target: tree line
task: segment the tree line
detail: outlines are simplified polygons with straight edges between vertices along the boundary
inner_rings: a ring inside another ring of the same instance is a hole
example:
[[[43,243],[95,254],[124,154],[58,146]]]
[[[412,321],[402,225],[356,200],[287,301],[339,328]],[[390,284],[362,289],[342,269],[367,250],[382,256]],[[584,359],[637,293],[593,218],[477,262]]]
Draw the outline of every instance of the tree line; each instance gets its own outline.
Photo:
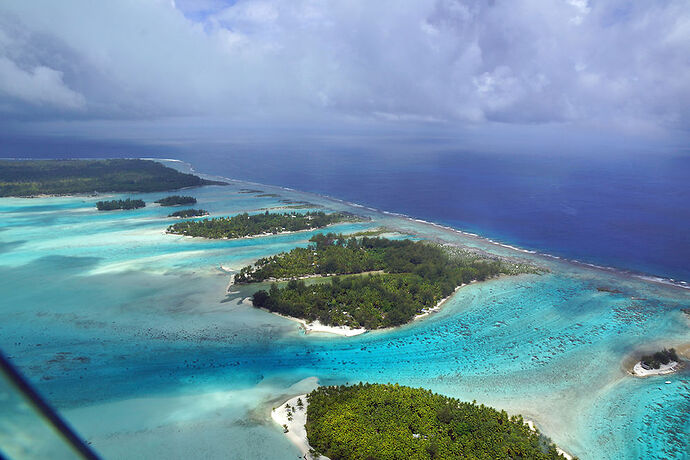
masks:
[[[388,384],[360,384],[351,386],[326,386],[317,388],[308,395],[306,430],[309,443],[316,453],[326,456],[333,460],[360,459],[384,460],[431,459],[563,459],[549,439],[528,427],[521,416],[509,416],[506,412],[433,393],[429,390]]]
[[[96,206],[99,211],[122,210],[128,210],[140,208],[145,207],[145,202],[140,199],[132,199],[128,198],[124,200],[97,201]]]
[[[162,206],[174,206],[181,205],[196,204],[197,202],[196,198],[189,196],[173,195],[154,201]]]
[[[655,353],[643,356],[641,359],[642,364],[652,369],[659,369],[662,364],[667,364],[673,361],[678,362],[679,360],[675,349],[673,348],[668,349],[664,348],[663,350],[655,352]]]
[[[209,212],[205,210],[201,209],[188,209],[184,210],[176,211],[168,215],[168,217],[188,218],[204,216],[209,214]]]
[[[267,258],[260,259],[252,266],[244,267],[235,277],[235,282],[246,283],[275,279],[292,278],[282,289],[275,282],[268,291],[259,289],[252,297],[253,305],[274,312],[330,325],[342,325],[358,328],[376,329],[404,324],[423,311],[434,306],[454,291],[456,287],[474,280],[485,280],[496,275],[515,273],[515,268],[500,260],[487,259],[467,253],[460,257],[453,257],[441,247],[427,242],[364,237],[359,239],[331,233],[314,235],[308,248],[299,248]],[[323,282],[308,285],[298,277],[320,275],[352,275],[330,277]]]
[[[215,239],[226,238],[239,238],[256,235],[267,234],[275,234],[283,232],[321,228],[334,223],[355,219],[352,215],[344,213],[325,213],[321,211],[301,213],[294,212],[290,213],[271,213],[267,210],[265,213],[250,215],[246,213],[233,216],[181,222],[172,225],[167,229],[168,233],[197,237],[202,237]]]
[[[226,183],[206,180],[192,174],[182,173],[155,161],[134,159],[109,159],[105,160],[0,160],[0,196],[33,196],[41,194],[61,195],[118,192],[156,192],[205,185],[227,185]]]

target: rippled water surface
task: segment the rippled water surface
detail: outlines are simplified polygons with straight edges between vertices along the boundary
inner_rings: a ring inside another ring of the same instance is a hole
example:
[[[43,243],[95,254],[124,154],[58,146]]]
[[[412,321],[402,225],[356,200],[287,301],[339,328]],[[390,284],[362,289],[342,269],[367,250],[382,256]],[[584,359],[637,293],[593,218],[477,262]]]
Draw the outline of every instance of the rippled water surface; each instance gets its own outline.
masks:
[[[549,274],[506,277],[461,288],[440,313],[395,330],[373,332],[350,338],[301,333],[296,324],[242,303],[252,292],[245,287],[225,295],[231,272],[261,257],[306,245],[314,231],[246,239],[209,241],[164,234],[170,209],[154,205],[128,212],[96,212],[94,197],[0,199],[0,315],[0,346],[105,458],[172,458],[214,456],[230,458],[296,458],[299,454],[267,416],[272,406],[319,383],[390,382],[426,387],[442,393],[524,414],[566,450],[583,458],[687,458],[690,447],[690,375],[687,369],[668,377],[634,379],[625,373],[634,352],[664,346],[684,347],[690,342],[689,317],[681,309],[690,307],[689,290],[511,249],[443,228],[293,191],[261,186],[263,190],[281,197],[261,197],[240,191],[248,185],[236,182],[226,187],[211,186],[188,191],[215,216],[282,206],[281,199],[307,200],[334,210],[348,210],[369,216],[371,221],[338,225],[327,231],[351,232],[383,225],[400,234],[410,234],[532,261],[550,269]],[[150,203],[164,194],[135,195]]]

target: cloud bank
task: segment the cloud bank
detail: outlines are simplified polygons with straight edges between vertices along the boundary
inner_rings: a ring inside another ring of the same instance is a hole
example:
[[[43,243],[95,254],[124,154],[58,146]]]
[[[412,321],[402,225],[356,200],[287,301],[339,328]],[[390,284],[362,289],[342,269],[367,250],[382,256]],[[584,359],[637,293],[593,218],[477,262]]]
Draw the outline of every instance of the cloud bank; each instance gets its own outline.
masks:
[[[622,126],[632,129],[669,129],[687,131],[690,126],[690,9],[686,0],[610,1],[464,0],[281,0],[197,1],[123,0],[119,2],[10,0],[0,3],[0,113],[6,121],[111,119],[128,120],[200,116],[266,120],[383,119],[472,125],[485,123],[532,124],[565,123]]]

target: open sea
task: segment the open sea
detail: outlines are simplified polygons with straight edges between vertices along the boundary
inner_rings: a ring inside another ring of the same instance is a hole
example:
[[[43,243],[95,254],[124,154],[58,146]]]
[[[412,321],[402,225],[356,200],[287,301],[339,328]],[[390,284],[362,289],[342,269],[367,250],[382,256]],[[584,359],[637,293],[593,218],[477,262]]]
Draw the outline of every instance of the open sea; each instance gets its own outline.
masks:
[[[108,458],[298,458],[300,454],[268,417],[272,407],[319,384],[390,382],[418,386],[524,415],[562,448],[583,459],[686,459],[690,451],[690,369],[664,377],[636,379],[626,374],[637,353],[668,345],[690,352],[690,291],[679,282],[690,280],[688,159],[680,157],[623,159],[566,158],[562,159],[433,151],[424,156],[365,154],[357,148],[347,156],[296,150],[284,155],[270,149],[237,149],[231,154],[178,152],[177,158],[190,159],[196,172],[290,187],[252,186],[280,197],[240,193],[246,182],[189,190],[213,216],[281,207],[281,199],[305,200],[330,210],[347,210],[371,217],[371,221],[339,225],[327,231],[353,232],[385,225],[393,236],[414,235],[532,262],[550,269],[546,274],[502,278],[461,288],[446,304],[441,312],[396,330],[372,332],[349,338],[303,333],[295,323],[246,305],[249,292],[235,288],[226,293],[231,272],[261,257],[307,244],[313,231],[238,240],[209,241],[164,234],[169,209],[152,205],[129,212],[97,213],[93,196],[0,200],[0,346],[96,450]],[[52,449],[28,421],[2,416],[10,407],[0,404],[0,447],[22,458],[44,458]],[[638,272],[673,280],[675,284],[636,276]],[[164,194],[133,194],[149,203]],[[612,270],[571,262],[568,258],[622,270]],[[85,152],[68,156],[104,156]]]

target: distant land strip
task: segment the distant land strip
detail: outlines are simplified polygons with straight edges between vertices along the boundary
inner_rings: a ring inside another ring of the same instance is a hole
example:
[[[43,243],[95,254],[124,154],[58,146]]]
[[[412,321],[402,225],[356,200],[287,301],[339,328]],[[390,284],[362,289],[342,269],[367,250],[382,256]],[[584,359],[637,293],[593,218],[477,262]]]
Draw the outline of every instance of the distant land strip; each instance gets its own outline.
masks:
[[[224,182],[206,180],[192,174],[183,173],[152,160],[130,159],[105,159],[101,160],[0,160],[0,197],[29,197],[49,195],[66,195],[120,192],[159,192],[206,185],[228,185]]]

